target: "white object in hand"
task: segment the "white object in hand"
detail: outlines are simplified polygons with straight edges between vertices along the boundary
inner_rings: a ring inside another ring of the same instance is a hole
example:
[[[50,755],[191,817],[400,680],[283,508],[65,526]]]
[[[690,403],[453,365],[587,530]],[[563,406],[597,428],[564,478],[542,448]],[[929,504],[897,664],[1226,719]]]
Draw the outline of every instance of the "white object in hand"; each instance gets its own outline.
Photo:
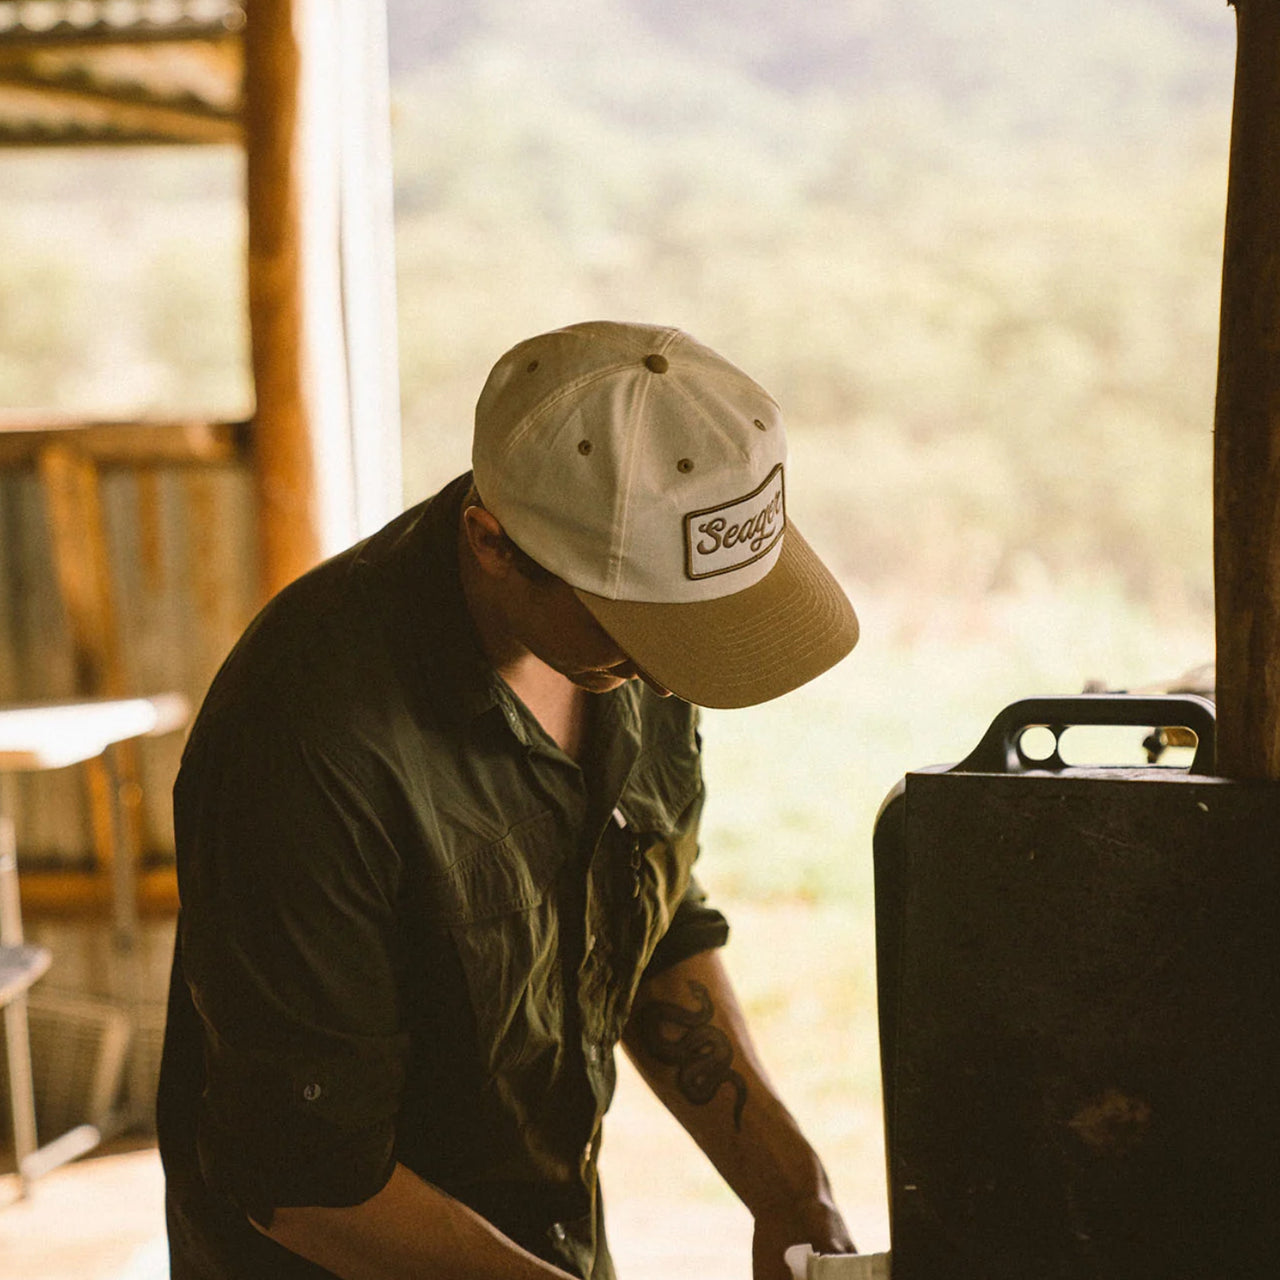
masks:
[[[784,1258],[795,1280],[890,1280],[889,1254],[815,1254],[810,1244],[793,1245],[785,1251]]]

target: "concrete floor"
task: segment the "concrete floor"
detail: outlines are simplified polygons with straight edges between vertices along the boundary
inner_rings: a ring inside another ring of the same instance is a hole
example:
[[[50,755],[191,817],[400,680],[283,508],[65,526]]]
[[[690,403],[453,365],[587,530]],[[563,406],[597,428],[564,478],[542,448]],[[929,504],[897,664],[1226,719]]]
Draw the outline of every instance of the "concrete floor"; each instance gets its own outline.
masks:
[[[28,1198],[19,1199],[17,1178],[9,1174],[0,1179],[0,1280],[167,1280],[168,1260],[163,1224],[163,1179],[158,1155],[153,1147],[87,1158],[59,1169],[39,1181]]]

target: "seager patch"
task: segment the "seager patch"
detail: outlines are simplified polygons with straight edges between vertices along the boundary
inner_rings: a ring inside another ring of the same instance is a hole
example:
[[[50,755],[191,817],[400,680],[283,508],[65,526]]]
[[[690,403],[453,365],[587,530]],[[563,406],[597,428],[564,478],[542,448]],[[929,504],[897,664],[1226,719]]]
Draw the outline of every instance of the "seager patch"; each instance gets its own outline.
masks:
[[[732,572],[753,563],[768,554],[782,537],[786,524],[783,467],[780,462],[759,487],[740,499],[689,514],[684,521],[687,577],[697,580]]]

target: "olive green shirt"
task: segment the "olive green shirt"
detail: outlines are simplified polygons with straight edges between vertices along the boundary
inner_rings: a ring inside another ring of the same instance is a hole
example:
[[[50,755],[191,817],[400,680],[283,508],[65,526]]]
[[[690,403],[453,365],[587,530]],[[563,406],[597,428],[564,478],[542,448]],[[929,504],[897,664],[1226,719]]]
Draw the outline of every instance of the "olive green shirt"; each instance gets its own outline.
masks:
[[[634,683],[595,698],[584,766],[567,758],[482,657],[457,576],[457,520],[467,476],[283,591],[255,621],[219,673],[192,732],[174,795],[182,911],[158,1108],[174,1278],[325,1276],[253,1230],[244,1214],[266,1224],[277,1206],[358,1204],[380,1190],[397,1161],[471,1206],[530,1251],[583,1278],[611,1280],[596,1173],[602,1120],[615,1088],[614,1051],[643,976],[726,941],[727,926],[692,880],[703,791],[695,708]]]

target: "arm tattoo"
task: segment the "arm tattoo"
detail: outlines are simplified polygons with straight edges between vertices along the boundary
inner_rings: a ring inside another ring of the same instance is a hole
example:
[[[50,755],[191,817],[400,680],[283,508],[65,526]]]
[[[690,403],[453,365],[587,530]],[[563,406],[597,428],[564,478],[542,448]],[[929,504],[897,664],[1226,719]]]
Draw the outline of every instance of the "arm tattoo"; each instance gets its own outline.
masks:
[[[688,985],[698,1004],[694,1011],[670,1002],[651,1001],[636,1012],[637,1032],[640,1044],[648,1054],[659,1062],[676,1067],[676,1083],[682,1095],[694,1105],[707,1105],[725,1083],[732,1085],[735,1095],[733,1118],[735,1130],[741,1131],[741,1119],[747,1096],[747,1086],[741,1075],[732,1069],[733,1051],[727,1036],[711,1023],[715,1008],[706,987],[699,982],[689,981]],[[664,1026],[684,1027],[673,1036],[664,1030]]]

